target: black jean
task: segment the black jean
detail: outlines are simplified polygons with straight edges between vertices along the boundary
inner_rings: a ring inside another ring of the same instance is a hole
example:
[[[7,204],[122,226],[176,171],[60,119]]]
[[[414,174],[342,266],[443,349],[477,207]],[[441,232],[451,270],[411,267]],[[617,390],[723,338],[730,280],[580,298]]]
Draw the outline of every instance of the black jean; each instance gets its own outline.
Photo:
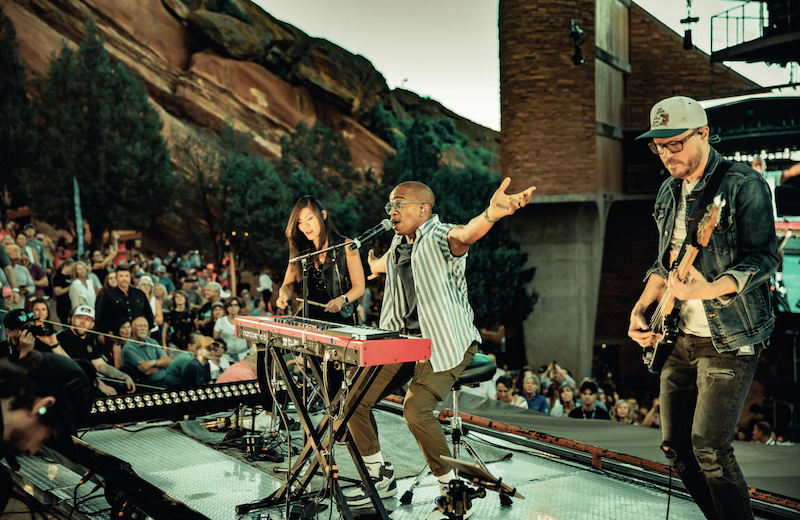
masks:
[[[753,515],[747,486],[735,458],[731,444],[763,344],[753,345],[754,354],[739,356],[734,352],[719,353],[713,346],[711,338],[701,338],[689,335],[680,335],[661,373],[660,382],[661,419],[664,453],[707,519],[752,519]]]

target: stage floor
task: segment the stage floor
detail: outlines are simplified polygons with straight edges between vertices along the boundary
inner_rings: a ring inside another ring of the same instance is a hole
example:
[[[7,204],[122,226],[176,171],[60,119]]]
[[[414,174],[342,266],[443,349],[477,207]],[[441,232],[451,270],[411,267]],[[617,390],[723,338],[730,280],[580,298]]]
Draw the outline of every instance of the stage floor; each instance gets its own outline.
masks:
[[[502,452],[512,453],[511,457],[486,464],[492,473],[517,490],[526,499],[515,499],[512,507],[501,507],[499,496],[490,491],[485,498],[476,500],[474,519],[618,520],[667,517],[667,492],[664,486],[607,470],[600,470],[519,444],[473,432],[468,441],[480,452],[489,453],[489,459],[502,459]],[[235,514],[235,506],[267,497],[281,485],[281,477],[271,470],[274,465],[254,465],[244,460],[238,450],[220,450],[200,442],[165,424],[161,426],[135,427],[87,432],[83,439],[96,447],[130,463],[139,476],[213,520],[263,518],[286,518],[284,505],[278,506],[243,515]],[[39,495],[71,505],[79,476],[58,465],[40,458],[30,458],[19,461],[24,465],[20,474],[30,486],[44,491]],[[414,480],[406,468],[398,482],[398,495],[383,502],[394,520],[423,520],[432,510],[439,489],[434,478],[428,475],[416,490],[411,505],[401,505],[398,500]],[[409,467],[420,467],[415,458],[422,460],[410,434],[400,418],[388,411],[376,410],[385,451],[392,451],[386,445],[387,439],[409,451],[408,457],[397,451],[390,452],[396,460],[410,458]],[[102,497],[102,489],[95,493],[96,499],[86,499],[94,484],[82,485],[77,494],[80,513],[73,518],[105,519],[109,517],[109,506]],[[673,490],[669,513],[669,518],[702,520],[703,516],[691,500],[682,492]],[[336,459],[344,467],[350,457],[345,447],[336,447]],[[319,516],[327,519],[328,510]],[[468,456],[462,451],[461,458],[467,460]],[[333,518],[341,517],[334,509]]]

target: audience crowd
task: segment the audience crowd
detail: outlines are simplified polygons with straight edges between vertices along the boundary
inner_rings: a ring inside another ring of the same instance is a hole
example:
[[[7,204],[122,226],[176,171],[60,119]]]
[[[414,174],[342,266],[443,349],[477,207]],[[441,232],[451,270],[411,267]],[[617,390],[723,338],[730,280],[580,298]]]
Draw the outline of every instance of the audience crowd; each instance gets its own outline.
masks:
[[[106,395],[135,391],[189,388],[216,381],[229,382],[255,378],[255,357],[244,340],[235,337],[234,323],[237,315],[263,316],[275,313],[272,278],[266,268],[258,277],[258,286],[240,285],[238,295],[230,293],[228,270],[203,261],[199,251],[170,252],[164,257],[148,255],[134,247],[124,247],[115,232],[105,251],[96,250],[79,257],[63,240],[56,244],[32,224],[26,224],[20,232],[4,234],[0,251],[0,283],[3,288],[0,356],[17,360],[33,349],[91,361],[99,375],[99,392]],[[537,369],[527,366],[514,371],[500,362],[494,378],[474,388],[463,387],[462,391],[551,416],[590,420],[610,420],[629,425],[660,428],[659,399],[620,395],[612,381],[575,380],[571,372],[554,361]],[[736,436],[743,441],[777,444],[790,440],[787,435],[777,435],[768,421],[758,416]],[[368,289],[357,311],[363,324],[368,322],[371,293]]]
[[[2,234],[0,253],[0,286],[4,289],[0,303],[0,356],[16,361],[34,349],[92,361],[98,374],[98,393],[108,395],[136,391],[189,388],[211,383],[221,377],[228,382],[255,378],[255,357],[251,355],[246,341],[235,337],[234,323],[237,315],[272,315],[273,282],[268,273],[262,273],[253,296],[246,285],[235,296],[231,294],[227,269],[204,262],[198,250],[180,254],[172,250],[163,258],[139,251],[133,241],[127,249],[113,232],[110,246],[78,256],[63,239],[57,244],[31,224],[26,224],[21,232]]]

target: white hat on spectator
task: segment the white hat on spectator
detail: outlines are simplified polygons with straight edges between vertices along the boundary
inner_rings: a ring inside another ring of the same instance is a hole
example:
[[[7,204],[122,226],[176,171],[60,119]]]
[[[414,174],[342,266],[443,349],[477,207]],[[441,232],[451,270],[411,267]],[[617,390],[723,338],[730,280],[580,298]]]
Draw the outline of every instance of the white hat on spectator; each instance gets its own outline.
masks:
[[[72,317],[81,316],[85,316],[89,317],[94,320],[95,318],[95,309],[90,306],[86,305],[79,305],[75,310]]]

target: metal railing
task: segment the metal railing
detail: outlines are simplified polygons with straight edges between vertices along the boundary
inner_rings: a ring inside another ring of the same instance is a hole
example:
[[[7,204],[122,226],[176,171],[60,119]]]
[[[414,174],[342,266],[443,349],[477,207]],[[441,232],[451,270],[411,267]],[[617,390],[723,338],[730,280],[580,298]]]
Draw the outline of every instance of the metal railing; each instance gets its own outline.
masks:
[[[711,53],[744,43],[764,36],[769,23],[768,7],[766,3],[753,1],[733,8],[711,17]]]

